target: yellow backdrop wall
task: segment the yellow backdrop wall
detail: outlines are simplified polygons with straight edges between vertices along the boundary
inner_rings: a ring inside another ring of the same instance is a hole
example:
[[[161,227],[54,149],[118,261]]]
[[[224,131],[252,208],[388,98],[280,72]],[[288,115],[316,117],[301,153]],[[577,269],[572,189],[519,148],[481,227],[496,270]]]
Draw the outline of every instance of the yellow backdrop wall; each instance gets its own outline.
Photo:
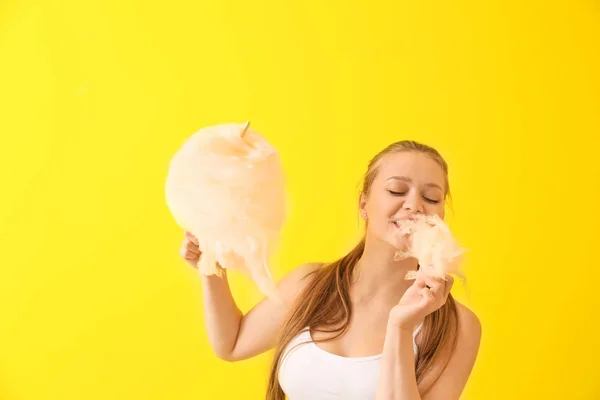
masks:
[[[453,293],[479,315],[484,329],[480,355],[463,399],[600,399],[598,262],[600,178],[598,134],[600,127],[600,19],[595,1],[450,1],[300,2],[223,0],[154,2],[125,0],[51,2],[10,0],[0,3],[0,267],[0,398],[9,400],[204,399],[261,399],[271,353],[234,365],[214,358],[204,333],[200,278],[177,255],[182,235],[165,206],[163,186],[169,159],[184,139],[205,125],[248,120],[280,150],[289,183],[290,209],[281,247],[271,262],[278,278],[301,262],[331,260],[350,248],[360,234],[356,203],[357,188],[368,159],[392,140],[415,139],[437,147],[449,162],[454,205],[448,221],[470,253],[465,265],[469,291],[457,284]],[[251,282],[234,274],[231,279],[236,299],[245,311],[261,297]]]

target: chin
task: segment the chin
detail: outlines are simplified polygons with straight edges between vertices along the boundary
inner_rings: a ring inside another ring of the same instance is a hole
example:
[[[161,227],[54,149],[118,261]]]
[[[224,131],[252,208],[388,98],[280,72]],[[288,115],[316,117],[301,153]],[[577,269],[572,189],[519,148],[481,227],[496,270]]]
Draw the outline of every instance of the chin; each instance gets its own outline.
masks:
[[[393,223],[389,222],[389,228],[383,231],[372,232],[371,234],[377,238],[379,242],[382,242],[388,245],[395,250],[401,251],[403,252],[408,250],[409,242],[409,237],[405,235],[401,236],[398,231],[399,228]]]
[[[395,237],[388,240],[385,240],[396,250],[402,252],[406,252],[409,248],[409,240],[407,236],[400,238]]]

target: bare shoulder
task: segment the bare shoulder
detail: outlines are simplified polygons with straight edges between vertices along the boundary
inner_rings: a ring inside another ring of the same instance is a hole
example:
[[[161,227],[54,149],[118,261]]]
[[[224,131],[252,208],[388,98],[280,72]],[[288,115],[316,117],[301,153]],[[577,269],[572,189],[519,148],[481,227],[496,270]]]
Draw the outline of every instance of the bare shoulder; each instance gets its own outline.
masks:
[[[481,335],[482,329],[481,321],[475,313],[465,305],[455,300],[457,308],[460,329],[459,334],[459,341],[461,336],[466,337],[471,340],[475,340],[479,341]]]
[[[278,282],[277,287],[284,302],[289,304],[294,302],[296,298],[306,287],[311,281],[314,272],[320,269],[324,264],[320,262],[313,262],[302,264],[293,269],[289,272]]]
[[[296,301],[303,290],[310,281],[311,273],[320,267],[321,263],[307,263],[294,268],[278,281],[276,287],[283,305],[266,296],[243,316],[239,325],[237,337],[233,350],[226,356],[227,360],[233,361],[244,360],[263,353],[272,348],[276,344],[277,336],[288,317],[288,313],[293,310],[292,306]]]
[[[419,385],[420,390],[426,392],[422,397],[423,400],[450,399],[459,399],[471,373],[476,360],[480,344],[481,336],[481,322],[475,313],[466,306],[456,301],[459,324],[459,328],[456,346],[449,359],[446,366],[444,358],[433,367],[431,371],[427,373],[423,380]]]

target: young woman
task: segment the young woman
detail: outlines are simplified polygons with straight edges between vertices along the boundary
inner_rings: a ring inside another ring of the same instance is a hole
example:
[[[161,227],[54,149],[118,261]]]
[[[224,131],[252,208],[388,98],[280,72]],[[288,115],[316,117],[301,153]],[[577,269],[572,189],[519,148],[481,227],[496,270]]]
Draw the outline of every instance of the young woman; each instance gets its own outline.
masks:
[[[314,400],[326,399],[367,400],[459,399],[476,359],[481,335],[481,325],[475,314],[449,294],[454,280],[422,277],[412,281],[403,279],[408,271],[419,268],[416,259],[393,260],[397,246],[397,222],[419,214],[437,214],[443,218],[445,202],[449,194],[448,165],[434,148],[412,141],[402,141],[391,144],[372,159],[368,166],[358,204],[360,214],[366,222],[365,235],[355,248],[339,260],[328,264],[312,263],[298,266],[277,283],[286,306],[280,306],[266,298],[244,315],[234,303],[226,277],[203,276],[204,309],[209,341],[217,356],[228,361],[244,360],[275,348],[267,392],[267,400]],[[196,238],[186,232],[181,251],[181,256],[194,267],[201,256]]]

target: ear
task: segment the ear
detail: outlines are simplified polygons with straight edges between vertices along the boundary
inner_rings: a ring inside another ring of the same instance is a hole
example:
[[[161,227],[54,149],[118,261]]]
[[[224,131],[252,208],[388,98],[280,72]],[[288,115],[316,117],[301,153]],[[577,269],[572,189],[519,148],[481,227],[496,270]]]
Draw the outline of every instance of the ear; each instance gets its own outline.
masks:
[[[366,220],[367,218],[367,213],[366,208],[367,200],[365,195],[363,194],[365,193],[361,193],[359,197],[359,205],[358,203],[359,208],[359,212],[362,218]]]

